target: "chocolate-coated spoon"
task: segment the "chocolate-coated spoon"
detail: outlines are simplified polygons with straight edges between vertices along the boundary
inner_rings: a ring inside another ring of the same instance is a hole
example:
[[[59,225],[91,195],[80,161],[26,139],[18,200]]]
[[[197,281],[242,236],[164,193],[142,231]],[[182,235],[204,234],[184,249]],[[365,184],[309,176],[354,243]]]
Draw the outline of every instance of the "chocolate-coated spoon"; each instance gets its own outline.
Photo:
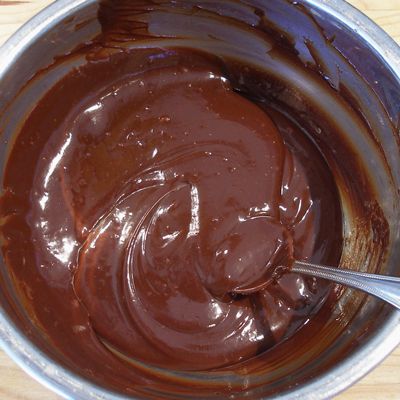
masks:
[[[353,271],[345,269],[335,268],[299,261],[295,261],[291,269],[292,272],[308,275],[329,280],[350,287],[361,290],[367,293],[375,296],[389,303],[400,310],[400,278],[375,274],[371,274]],[[233,292],[237,294],[248,294],[259,290],[261,285],[259,285],[251,291],[250,287],[243,290],[238,289]]]

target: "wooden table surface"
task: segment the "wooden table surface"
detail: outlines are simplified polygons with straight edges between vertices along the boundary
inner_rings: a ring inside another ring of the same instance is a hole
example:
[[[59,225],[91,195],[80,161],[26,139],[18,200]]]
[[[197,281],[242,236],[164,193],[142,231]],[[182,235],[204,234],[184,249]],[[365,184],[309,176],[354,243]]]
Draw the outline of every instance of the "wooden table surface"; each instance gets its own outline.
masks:
[[[400,400],[400,347],[386,359],[386,361],[353,387],[337,397],[336,400]],[[0,399],[5,400],[55,400],[60,398],[37,383],[16,366],[4,353],[0,351]],[[32,16],[51,3],[51,0],[44,0],[16,1],[6,0],[0,2],[0,45],[17,29]],[[349,0],[349,2],[364,12],[400,43],[400,0]]]

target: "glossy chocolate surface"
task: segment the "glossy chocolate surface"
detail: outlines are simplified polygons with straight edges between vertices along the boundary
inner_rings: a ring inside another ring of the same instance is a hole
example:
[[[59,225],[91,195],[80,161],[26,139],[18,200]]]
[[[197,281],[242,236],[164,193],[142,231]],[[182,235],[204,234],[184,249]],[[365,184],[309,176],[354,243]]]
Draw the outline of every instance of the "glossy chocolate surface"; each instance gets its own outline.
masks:
[[[343,175],[360,176],[356,158],[350,159],[340,172],[332,157],[340,149],[352,153],[334,121],[335,116],[350,129],[364,125],[357,113],[345,106],[344,96],[332,79],[321,79],[318,70],[288,38],[267,25],[260,9],[239,3],[199,2],[155,2],[103,1],[99,14],[103,35],[65,57],[85,56],[85,62],[64,76],[40,99],[23,125],[12,147],[4,177],[4,192],[1,203],[2,233],[6,239],[3,250],[16,283],[26,297],[26,308],[32,320],[69,361],[71,366],[127,392],[126,380],[141,384],[147,379],[134,370],[142,362],[169,370],[202,371],[221,369],[235,371],[246,361],[246,368],[257,368],[260,355],[291,351],[303,341],[306,334],[320,329],[336,300],[336,294],[329,283],[288,272],[294,258],[337,266],[341,257],[343,240],[342,213],[338,189]],[[370,218],[359,198],[371,198],[371,212],[375,214],[377,242],[387,243],[387,226],[364,183],[348,191],[361,217]],[[263,71],[255,60],[246,65],[246,45],[271,58]],[[306,44],[306,48],[329,52],[329,41]],[[42,73],[47,73],[66,60],[62,58]],[[322,143],[313,137],[314,131],[326,137]],[[110,369],[118,370],[118,378],[107,374]],[[304,18],[311,18],[299,7]],[[248,291],[249,295],[234,294]]]

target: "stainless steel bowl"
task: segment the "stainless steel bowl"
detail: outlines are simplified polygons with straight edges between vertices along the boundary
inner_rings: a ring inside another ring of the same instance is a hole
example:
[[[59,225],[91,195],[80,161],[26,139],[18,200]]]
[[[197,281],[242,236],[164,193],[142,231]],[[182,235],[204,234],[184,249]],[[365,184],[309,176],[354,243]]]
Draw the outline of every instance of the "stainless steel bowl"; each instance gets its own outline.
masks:
[[[93,37],[99,30],[95,17],[97,5],[96,0],[58,0],[31,20],[9,39],[0,50],[0,130],[3,140],[0,144],[0,168],[4,167],[7,150],[7,142],[21,115],[21,108],[26,112],[32,101],[28,96],[18,100],[18,107],[13,104],[15,95],[35,73],[52,62],[54,56],[72,49],[83,40]],[[334,358],[335,350],[352,342],[352,350],[338,360],[326,371],[295,383],[287,390],[273,397],[281,399],[328,399],[353,384],[381,362],[400,342],[400,313],[374,299],[360,296],[357,309],[351,321],[347,321],[339,343],[331,347],[326,357]],[[84,379],[55,361],[48,347],[28,338],[29,333],[22,328],[17,316],[10,305],[12,294],[1,291],[0,296],[0,344],[7,354],[30,375],[65,398],[78,399],[124,399],[128,397],[108,390]],[[368,68],[384,72],[388,80],[374,88],[392,118],[400,118],[400,48],[390,37],[365,16],[342,0],[303,0],[317,19],[339,27],[350,37],[353,43],[369,49],[371,53]],[[390,222],[392,232],[389,256],[379,272],[400,275],[400,250],[399,207],[392,207],[393,201],[385,203],[386,193],[382,193],[382,202],[386,204],[386,215]],[[389,137],[384,131],[375,133],[384,144],[383,149],[389,161],[396,187],[400,187],[400,171],[396,170],[400,154],[398,137]],[[365,69],[364,61],[351,54],[345,54],[359,70]],[[0,284],[9,284],[4,267],[0,265]],[[51,85],[50,80],[43,87]],[[346,306],[345,300],[339,306]]]

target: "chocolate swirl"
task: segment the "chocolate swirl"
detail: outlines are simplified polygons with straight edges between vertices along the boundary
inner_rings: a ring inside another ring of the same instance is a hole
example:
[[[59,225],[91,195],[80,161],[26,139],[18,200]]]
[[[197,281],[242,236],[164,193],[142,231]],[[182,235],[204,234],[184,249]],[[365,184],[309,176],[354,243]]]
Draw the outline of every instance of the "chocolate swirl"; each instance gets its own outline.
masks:
[[[327,83],[301,65],[293,54],[278,46],[274,37],[244,22],[263,19],[251,7],[228,8],[224,11],[239,18],[233,30],[242,41],[237,43],[229,36],[231,20],[213,12],[213,2],[206,2],[210,9],[196,8],[196,24],[191,35],[180,37],[192,14],[192,1],[177,9],[176,25],[171,25],[168,10],[179,3],[147,2],[137,13],[130,2],[107,2],[102,10],[103,34],[88,46],[68,56],[59,63],[74,61],[83,55],[79,66],[64,76],[41,99],[22,128],[9,161],[2,215],[18,216],[26,245],[24,280],[31,281],[35,317],[57,347],[84,370],[112,370],[113,385],[143,377],[136,369],[137,361],[174,370],[207,370],[229,366],[252,358],[290,337],[311,319],[331,292],[329,284],[283,270],[296,259],[335,264],[340,259],[342,240],[341,210],[333,175],[321,153],[298,122],[304,118],[322,134],[311,113],[317,101],[308,101],[309,93],[320,93],[329,105],[338,97]],[[207,22],[214,36],[192,41],[201,31],[201,21]],[[243,65],[248,43],[253,43],[256,62]],[[16,178],[21,164],[30,168],[20,186]],[[345,116],[351,112],[338,101],[336,110]],[[122,21],[113,26],[113,10]],[[323,111],[314,118],[324,122]],[[16,254],[11,265],[19,265]],[[264,62],[267,71],[258,70]],[[19,240],[12,238],[10,248]]]
[[[67,241],[76,243],[76,253],[70,252],[70,264],[74,274],[75,293],[87,311],[95,331],[107,346],[122,355],[165,366],[174,359],[175,368],[194,369],[214,368],[247,358],[272,345],[284,335],[296,310],[318,299],[304,279],[296,275],[285,276],[281,283],[268,287],[278,266],[289,267],[294,254],[301,259],[312,256],[316,239],[316,209],[308,182],[307,172],[285,143],[275,124],[261,108],[235,92],[220,71],[206,60],[200,68],[179,52],[157,52],[163,64],[152,61],[152,71],[138,71],[96,91],[67,118],[68,156],[60,159],[59,169],[65,206],[70,212],[77,236]],[[231,292],[259,288],[259,293],[247,297],[231,298]],[[48,204],[44,211],[47,220],[51,220],[52,205]],[[58,247],[67,242],[66,236],[61,236]],[[156,57],[144,54],[144,62]]]

